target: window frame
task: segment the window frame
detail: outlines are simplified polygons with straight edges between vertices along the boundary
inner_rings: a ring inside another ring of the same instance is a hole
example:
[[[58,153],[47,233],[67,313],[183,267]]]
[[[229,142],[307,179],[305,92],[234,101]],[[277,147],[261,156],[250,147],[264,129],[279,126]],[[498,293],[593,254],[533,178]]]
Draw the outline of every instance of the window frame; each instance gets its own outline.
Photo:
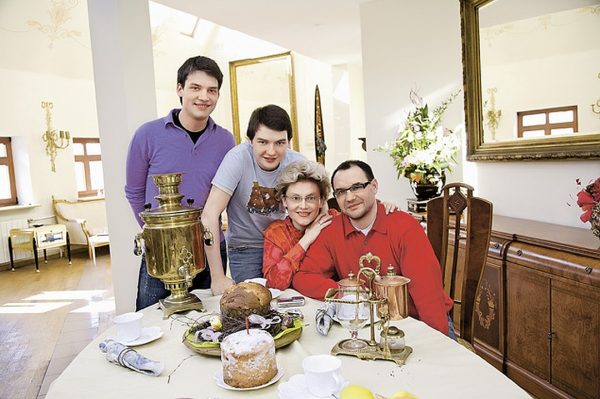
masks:
[[[4,144],[7,150],[7,156],[0,156],[0,165],[8,165],[11,197],[6,199],[0,199],[0,207],[7,206],[18,205],[18,200],[16,186],[16,182],[14,166],[14,159],[12,154],[11,137],[0,137],[0,144]]]
[[[84,166],[84,175],[86,187],[86,190],[82,191],[78,191],[78,197],[83,198],[97,196],[98,194],[98,190],[93,190],[91,187],[91,183],[90,162],[101,161],[101,154],[97,155],[87,155],[87,143],[91,143],[100,144],[100,138],[77,138],[73,137],[73,144],[83,144],[84,154],[82,155],[74,155],[74,162],[82,162]]]
[[[552,136],[552,129],[572,128],[574,133],[578,133],[578,108],[576,104],[572,106],[566,106],[517,112],[517,138],[523,138],[524,132],[538,130],[544,130],[544,136]],[[573,111],[573,122],[550,123],[549,120],[550,114],[556,112],[563,112],[566,111]],[[546,123],[542,124],[525,126],[523,124],[523,117],[536,114],[545,114]]]

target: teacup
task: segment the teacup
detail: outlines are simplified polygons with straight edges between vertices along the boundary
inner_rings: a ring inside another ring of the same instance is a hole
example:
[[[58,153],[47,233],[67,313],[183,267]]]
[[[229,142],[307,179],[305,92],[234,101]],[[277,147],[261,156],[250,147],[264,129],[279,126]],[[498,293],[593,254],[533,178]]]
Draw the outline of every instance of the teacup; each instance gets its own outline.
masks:
[[[116,326],[117,330],[117,340],[121,342],[121,343],[125,343],[133,341],[140,337],[142,332],[142,321],[143,315],[142,313],[128,312],[115,317],[113,321]]]
[[[314,355],[306,357],[302,363],[308,391],[313,395],[321,398],[330,397],[338,391],[344,381],[340,373],[341,365],[341,360],[333,356],[324,354],[322,355]]]

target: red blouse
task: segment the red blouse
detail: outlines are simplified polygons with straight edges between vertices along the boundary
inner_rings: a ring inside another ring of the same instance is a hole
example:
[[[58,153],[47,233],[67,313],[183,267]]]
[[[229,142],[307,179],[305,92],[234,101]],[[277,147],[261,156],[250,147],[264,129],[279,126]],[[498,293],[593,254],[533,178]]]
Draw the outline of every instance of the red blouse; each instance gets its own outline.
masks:
[[[298,231],[293,225],[289,216],[282,220],[276,221],[269,225],[263,232],[264,238],[263,263],[263,274],[267,281],[267,286],[273,288],[284,290],[290,286],[293,276],[298,269],[301,261],[304,258],[305,252],[304,248],[298,243],[304,233],[303,231]]]
[[[267,286],[273,288],[283,290],[290,287],[294,275],[298,270],[306,252],[299,242],[304,234],[304,231],[298,231],[293,225],[292,221],[288,216],[283,220],[275,221],[264,230],[263,269],[263,274],[267,281]],[[339,215],[338,211],[331,209],[327,212],[332,216]]]

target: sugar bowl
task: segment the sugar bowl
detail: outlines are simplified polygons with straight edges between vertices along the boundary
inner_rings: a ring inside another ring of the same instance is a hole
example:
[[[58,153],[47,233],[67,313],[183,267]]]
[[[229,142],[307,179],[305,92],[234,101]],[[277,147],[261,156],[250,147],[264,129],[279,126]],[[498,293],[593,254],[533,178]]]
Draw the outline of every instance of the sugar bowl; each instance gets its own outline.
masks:
[[[379,345],[382,350],[386,351],[386,344],[390,351],[394,352],[398,352],[403,350],[405,346],[404,332],[398,328],[394,326],[390,326],[383,329],[380,335],[380,340]]]

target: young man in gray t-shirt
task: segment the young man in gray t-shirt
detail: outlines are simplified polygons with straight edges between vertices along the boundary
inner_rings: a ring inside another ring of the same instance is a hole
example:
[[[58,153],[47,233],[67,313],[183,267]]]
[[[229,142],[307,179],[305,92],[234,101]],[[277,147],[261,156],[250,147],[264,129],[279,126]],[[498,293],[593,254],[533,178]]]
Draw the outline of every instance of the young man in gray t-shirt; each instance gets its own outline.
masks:
[[[212,187],[202,213],[202,223],[207,231],[218,238],[219,218],[222,212],[227,208],[228,221],[227,240],[229,264],[232,277],[236,283],[251,278],[262,277],[263,241],[263,231],[272,221],[285,218],[285,213],[275,195],[276,181],[282,169],[292,162],[306,159],[303,155],[289,149],[292,133],[291,121],[286,111],[275,105],[268,105],[254,110],[250,118],[246,135],[250,141],[238,145],[228,152],[221,164],[212,182]],[[213,294],[218,295],[233,283],[218,266],[222,263],[217,245],[205,245],[206,254],[210,268]]]

